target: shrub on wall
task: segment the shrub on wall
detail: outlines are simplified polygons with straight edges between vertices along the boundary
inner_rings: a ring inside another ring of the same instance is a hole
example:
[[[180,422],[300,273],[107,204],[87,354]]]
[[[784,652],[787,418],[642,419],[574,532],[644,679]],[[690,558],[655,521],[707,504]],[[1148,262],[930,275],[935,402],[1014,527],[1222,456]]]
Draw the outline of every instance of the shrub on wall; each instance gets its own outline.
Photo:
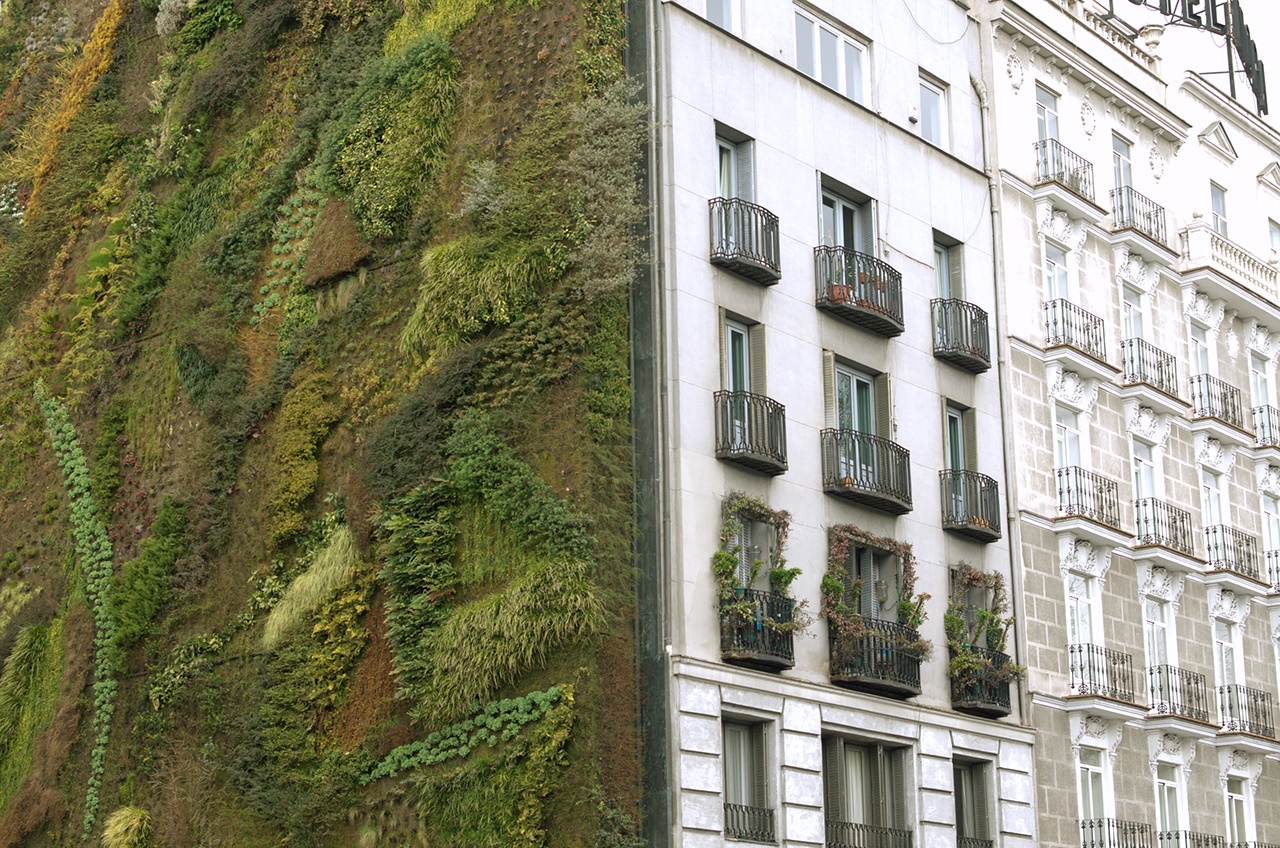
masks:
[[[164,606],[171,593],[171,580],[175,564],[188,550],[186,510],[174,499],[167,495],[162,498],[148,538],[141,543],[136,557],[122,566],[120,572],[113,580],[112,596],[117,627],[116,644],[122,649],[146,635],[157,615]]]

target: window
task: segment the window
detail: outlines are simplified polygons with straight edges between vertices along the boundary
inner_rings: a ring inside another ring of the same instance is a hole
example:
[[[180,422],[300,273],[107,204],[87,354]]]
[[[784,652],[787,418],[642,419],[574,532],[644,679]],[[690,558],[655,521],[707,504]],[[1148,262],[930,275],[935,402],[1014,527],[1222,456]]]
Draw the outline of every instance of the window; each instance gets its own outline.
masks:
[[[773,814],[768,800],[766,734],[766,725],[762,723],[753,724],[726,719],[723,723],[724,749],[725,835],[734,838],[774,840]]]
[[[856,202],[829,191],[823,191],[820,213],[820,235],[822,245],[830,247],[845,247],[861,253],[875,255],[875,226],[873,205],[871,201]]]
[[[946,299],[961,299],[963,295],[963,254],[961,245],[947,245],[934,242],[934,264],[936,297]]]
[[[1069,294],[1066,252],[1062,248],[1047,242],[1044,247],[1044,262],[1045,296],[1047,302],[1060,299],[1069,300]]]
[[[1220,476],[1202,468],[1201,502],[1203,523],[1206,528],[1223,524],[1223,508]]]
[[[710,22],[723,29],[730,32],[737,32],[738,18],[736,6],[738,0],[707,0],[707,18]]]
[[[1103,760],[1103,753],[1100,749],[1081,747],[1079,751],[1078,765],[1080,818],[1082,822],[1099,820],[1108,818],[1108,803],[1109,794],[1106,790],[1107,783]]]
[[[1069,645],[1095,645],[1095,633],[1092,624],[1094,617],[1094,578],[1082,575],[1070,574],[1067,579],[1068,585],[1068,609]]]
[[[946,133],[945,120],[945,92],[941,86],[921,78],[919,85],[920,107],[920,132],[923,139],[939,146],[943,146]]]
[[[1262,357],[1255,353],[1250,353],[1250,377],[1251,399],[1253,407],[1272,406],[1271,393],[1271,383],[1266,360]]]
[[[721,372],[723,389],[732,394],[727,398],[727,433],[732,450],[746,450],[752,443],[751,429],[754,422],[750,413],[752,407],[749,394],[766,395],[765,375],[765,327],[760,324],[751,324],[726,314],[722,309],[720,326]]]
[[[1037,84],[1036,89],[1037,139],[1042,142],[1059,139],[1058,118],[1058,96],[1041,86]]]
[[[1055,468],[1061,469],[1081,466],[1080,435],[1077,414],[1063,407],[1055,405],[1054,445],[1055,449]]]
[[[1280,254],[1280,224],[1273,220],[1268,220],[1269,244],[1273,254]]]
[[[1228,236],[1228,225],[1226,209],[1226,190],[1211,181],[1210,187],[1211,197],[1212,225],[1215,232],[1224,237]]]
[[[1236,685],[1241,678],[1237,661],[1239,654],[1237,649],[1238,627],[1235,623],[1214,619],[1214,642],[1213,646],[1215,678],[1220,687]]]
[[[797,69],[857,102],[863,102],[863,83],[866,48],[864,44],[838,31],[833,27],[797,9],[795,16],[796,62]]]
[[[834,841],[844,844],[862,844],[867,832],[856,825],[904,831],[908,829],[907,808],[909,798],[906,787],[906,772],[909,749],[862,743],[829,736],[823,738],[823,767],[825,812],[829,833],[834,830],[840,836]]]
[[[1158,763],[1156,767],[1157,823],[1157,830],[1161,832],[1175,832],[1182,829],[1181,802],[1181,776],[1178,766],[1166,763]]]
[[[897,605],[901,579],[899,559],[895,556],[877,549],[866,547],[852,548],[841,577],[844,583],[844,603],[853,608],[865,619],[898,623]]]
[[[1154,453],[1152,447],[1146,443],[1135,440],[1133,444],[1133,477],[1135,493],[1135,498],[1140,501],[1149,498],[1156,498],[1156,469],[1154,459]]]
[[[986,768],[984,764],[975,762],[965,763],[956,762],[953,766],[954,794],[956,810],[956,826],[959,845],[965,845],[967,840],[985,841],[990,839],[987,804],[987,785]]]
[[[1261,498],[1262,504],[1262,538],[1264,551],[1280,551],[1280,504],[1275,497],[1263,494]],[[1274,572],[1267,577],[1272,583],[1280,582],[1277,579],[1280,575]],[[1269,563],[1274,570],[1274,565]]]
[[[1211,374],[1211,364],[1210,349],[1208,341],[1208,333],[1205,328],[1193,323],[1189,329],[1190,362],[1192,375]]]
[[[945,413],[945,441],[944,448],[946,468],[953,471],[968,470],[977,471],[977,453],[976,431],[974,419],[974,410],[947,403]]]
[[[726,198],[739,198],[750,202],[754,200],[753,143],[748,140],[733,141],[719,135],[716,140],[718,153],[717,170],[717,197]]]
[[[879,448],[874,439],[862,438],[855,433],[892,439],[891,401],[888,374],[873,375],[836,361],[832,352],[824,352],[824,375],[827,424],[840,432],[835,442],[836,477],[870,481],[877,480],[883,472],[876,463]]]
[[[1155,598],[1147,597],[1143,599],[1145,622],[1144,630],[1146,639],[1147,665],[1151,667],[1165,666],[1170,664],[1170,651],[1168,602]]]
[[[1143,307],[1143,294],[1138,290],[1126,285],[1123,289],[1123,330],[1125,339],[1144,339],[1145,319]]]
[[[1113,156],[1113,169],[1114,185],[1117,190],[1132,186],[1132,176],[1131,145],[1126,140],[1114,134],[1112,138]]]
[[[1248,796],[1245,791],[1245,780],[1235,777],[1228,777],[1225,786],[1225,794],[1227,813],[1227,842],[1234,845],[1250,842],[1253,836],[1252,818],[1249,814]]]

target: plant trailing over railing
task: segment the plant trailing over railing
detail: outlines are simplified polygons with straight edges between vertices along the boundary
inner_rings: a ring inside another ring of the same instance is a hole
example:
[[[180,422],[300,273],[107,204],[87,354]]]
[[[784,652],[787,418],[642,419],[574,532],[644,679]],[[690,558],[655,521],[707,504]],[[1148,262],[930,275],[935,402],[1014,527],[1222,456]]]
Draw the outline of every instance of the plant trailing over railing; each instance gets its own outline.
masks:
[[[100,518],[101,513],[92,495],[89,469],[75,429],[64,406],[49,394],[42,380],[36,382],[34,390],[35,398],[43,415],[50,440],[62,471],[71,506],[71,528],[80,572],[91,611],[94,627],[94,710],[93,726],[94,746],[90,755],[90,772],[86,794],[82,840],[87,840],[93,829],[99,807],[105,755],[115,708],[118,656],[116,649],[116,626],[111,605],[111,581],[113,574],[113,550],[107,531]]]
[[[846,599],[846,579],[851,553],[858,547],[870,548],[896,556],[900,564],[900,578],[896,608],[897,623],[915,635],[928,616],[924,604],[932,597],[926,593],[916,594],[915,558],[910,544],[888,537],[876,536],[852,524],[834,525],[829,530],[829,556],[827,570],[821,582],[822,600],[820,614],[826,618],[834,636],[855,640],[868,630],[863,616],[858,610],[863,585],[860,577],[851,581],[851,591]],[[921,661],[928,658],[933,645],[917,636],[897,647]],[[900,633],[894,629],[895,638]]]
[[[801,572],[800,568],[787,566],[784,552],[791,522],[790,512],[783,510],[773,510],[759,498],[737,491],[729,493],[722,503],[722,521],[719,548],[712,557],[713,571],[717,580],[719,607],[722,619],[752,621],[761,613],[756,602],[744,598],[742,591],[750,587],[767,564],[771,591],[794,601],[790,587]],[[773,528],[772,538],[766,559],[753,559],[749,576],[745,583],[740,581],[738,570],[742,550],[739,540],[744,521],[766,524]],[[803,632],[811,625],[812,617],[807,611],[807,600],[795,601],[789,621],[778,621],[766,615],[760,623],[776,632]]]
[[[1004,685],[1023,678],[1026,668],[1010,661],[999,664],[993,662],[993,655],[1005,656],[1008,632],[1014,620],[1009,613],[1009,602],[1002,574],[982,572],[963,562],[956,568],[952,592],[944,618],[944,628],[951,657],[948,672],[952,680],[977,680],[989,685]],[[989,594],[989,604],[974,608],[970,615],[970,592],[976,589]]]

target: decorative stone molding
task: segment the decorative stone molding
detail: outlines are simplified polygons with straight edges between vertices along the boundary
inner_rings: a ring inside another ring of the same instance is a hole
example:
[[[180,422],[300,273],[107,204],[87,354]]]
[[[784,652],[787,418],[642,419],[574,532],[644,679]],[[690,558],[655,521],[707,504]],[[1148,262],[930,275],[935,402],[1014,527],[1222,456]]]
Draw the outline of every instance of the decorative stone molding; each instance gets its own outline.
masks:
[[[1273,363],[1280,357],[1280,333],[1271,333],[1269,327],[1260,324],[1256,318],[1251,318],[1244,322],[1245,328],[1245,344],[1248,349],[1270,359]]]
[[[1073,574],[1085,576],[1098,579],[1100,588],[1104,587],[1107,574],[1111,566],[1112,547],[1103,545],[1094,545],[1091,541],[1078,538],[1070,533],[1059,536],[1060,564],[1060,571],[1065,581]]]
[[[1097,120],[1096,112],[1093,106],[1088,100],[1084,100],[1081,105],[1080,112],[1081,124],[1087,137],[1091,138],[1096,128]]]
[[[1024,77],[1024,73],[1022,61],[1016,52],[1016,43],[1008,55],[1006,63],[1006,72],[1009,79],[1011,88],[1016,92],[1020,90]]]
[[[1232,777],[1242,778],[1248,781],[1250,795],[1254,794],[1266,760],[1265,754],[1253,753],[1237,749],[1219,749],[1220,780],[1224,788],[1228,779]]]
[[[1210,613],[1209,617],[1211,625],[1215,620],[1233,623],[1243,628],[1250,614],[1251,604],[1248,598],[1239,598],[1232,590],[1215,587],[1210,590],[1209,603]]]
[[[1073,712],[1069,717],[1069,728],[1073,757],[1078,760],[1081,746],[1106,750],[1109,760],[1114,764],[1123,733],[1125,723],[1121,720],[1112,720],[1096,715],[1083,715]]]
[[[1224,316],[1225,302],[1220,299],[1212,299],[1207,295],[1197,289],[1183,288],[1184,315],[1205,325],[1216,335]]]
[[[1173,733],[1156,731],[1148,733],[1149,766],[1154,776],[1160,763],[1172,763],[1182,768],[1185,776],[1189,777],[1191,766],[1197,757],[1198,749],[1195,738],[1183,738]]]
[[[1227,134],[1222,121],[1218,120],[1208,125],[1205,130],[1200,133],[1198,137],[1202,144],[1230,164],[1236,160],[1237,154],[1233,144]]]
[[[1123,285],[1129,285],[1140,290],[1143,294],[1151,295],[1155,288],[1158,277],[1155,265],[1147,262],[1140,255],[1131,253],[1125,245],[1119,245],[1114,248],[1114,261],[1116,269],[1116,280]]]
[[[1202,433],[1196,433],[1194,441],[1194,446],[1197,463],[1206,468],[1216,473],[1221,474],[1229,473],[1234,466],[1238,450],[1237,446],[1225,446],[1217,439],[1208,436]]]
[[[1280,466],[1271,465],[1267,460],[1260,460],[1255,462],[1255,470],[1259,494],[1280,498]]]
[[[1078,253],[1085,240],[1085,229],[1082,221],[1074,220],[1064,211],[1055,209],[1049,200],[1042,199],[1037,202],[1038,231],[1041,235],[1054,241],[1071,253]]]
[[[1227,326],[1227,331],[1225,340],[1228,356],[1232,363],[1235,363],[1240,352],[1240,338],[1235,328],[1235,321],[1238,314],[1237,310],[1230,310],[1225,313],[1224,319]]]
[[[1172,419],[1170,415],[1155,412],[1152,408],[1139,405],[1138,399],[1129,399],[1124,402],[1126,426],[1126,431],[1131,435],[1143,441],[1156,446],[1165,447],[1171,431]]]
[[[1153,143],[1150,149],[1148,160],[1152,175],[1157,183],[1162,179],[1166,165],[1166,161],[1164,156],[1157,144]]]
[[[1099,390],[1098,380],[1081,377],[1078,372],[1063,369],[1059,363],[1054,362],[1045,364],[1049,397],[1091,418]]]
[[[1277,194],[1280,194],[1280,161],[1274,161],[1269,164],[1258,174],[1257,181],[1262,186]]]
[[[1176,615],[1185,586],[1185,575],[1170,573],[1167,568],[1142,561],[1139,568],[1140,591],[1141,595],[1169,602],[1172,606],[1172,610]]]

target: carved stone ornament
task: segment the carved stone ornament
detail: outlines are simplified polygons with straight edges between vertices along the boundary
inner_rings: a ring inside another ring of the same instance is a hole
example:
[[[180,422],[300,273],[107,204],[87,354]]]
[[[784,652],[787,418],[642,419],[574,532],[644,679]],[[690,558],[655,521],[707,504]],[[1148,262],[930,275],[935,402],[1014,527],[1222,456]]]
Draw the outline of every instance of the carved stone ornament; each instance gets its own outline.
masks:
[[[1189,775],[1190,768],[1198,752],[1195,737],[1183,737],[1171,732],[1149,731],[1147,737],[1148,741],[1149,763],[1153,776],[1156,774],[1158,766],[1162,763],[1172,763],[1181,767],[1185,774]]]
[[[1265,460],[1261,460],[1255,463],[1257,482],[1257,487],[1260,494],[1280,498],[1280,467],[1271,464]]]
[[[1006,64],[1006,70],[1010,83],[1011,88],[1016,92],[1020,90],[1024,77],[1024,73],[1023,64],[1019,56],[1014,52],[1010,52]]]
[[[1209,437],[1202,433],[1197,433],[1195,437],[1195,449],[1197,463],[1208,469],[1220,474],[1224,474],[1230,472],[1235,464],[1238,448],[1234,446],[1225,446],[1217,439]]]
[[[1184,308],[1184,315],[1203,324],[1216,335],[1224,316],[1225,302],[1219,299],[1212,299],[1202,292],[1188,288],[1183,290]]]
[[[1128,285],[1138,289],[1144,294],[1149,295],[1154,291],[1157,280],[1157,274],[1154,265],[1146,262],[1140,255],[1130,253],[1127,247],[1122,245],[1116,247],[1114,253],[1117,281],[1123,285]]]
[[[1132,399],[1125,402],[1126,420],[1126,429],[1129,434],[1152,445],[1163,447],[1166,443],[1170,434],[1172,420],[1169,415],[1155,412],[1152,408],[1139,405],[1137,400]]]
[[[1249,616],[1251,605],[1248,598],[1239,598],[1233,590],[1214,587],[1210,593],[1210,622],[1217,620],[1233,623],[1243,627]]]
[[[1037,201],[1038,230],[1045,237],[1054,241],[1071,253],[1077,253],[1084,243],[1085,237],[1085,230],[1082,222],[1073,220],[1065,211],[1055,209],[1048,200]]]
[[[1069,727],[1073,756],[1078,760],[1080,749],[1084,742],[1088,747],[1097,748],[1105,747],[1110,761],[1114,763],[1123,734],[1124,721],[1110,721],[1103,717],[1095,715],[1082,716],[1078,713],[1072,713],[1069,718]]]
[[[1164,174],[1166,162],[1163,154],[1154,142],[1150,148],[1149,157],[1149,164],[1154,179],[1159,182]]]
[[[1078,538],[1070,533],[1059,536],[1060,564],[1060,571],[1064,579],[1069,579],[1072,574],[1096,578],[1101,586],[1105,586],[1106,576],[1111,566],[1112,547],[1100,545],[1095,546],[1091,541]]]
[[[1095,109],[1089,101],[1085,100],[1081,105],[1080,115],[1082,126],[1087,137],[1091,138],[1096,128],[1097,120]]]
[[[1229,777],[1245,777],[1248,781],[1251,794],[1255,793],[1266,759],[1265,755],[1245,751],[1237,749],[1219,749],[1220,779],[1224,787]]]
[[[1144,561],[1140,565],[1139,575],[1141,595],[1169,602],[1172,606],[1172,610],[1176,615],[1185,584],[1185,575],[1170,573],[1166,567],[1156,566]]]
[[[1274,363],[1280,357],[1280,333],[1271,334],[1269,327],[1260,324],[1256,318],[1250,318],[1245,323],[1245,344],[1248,349],[1268,358]]]
[[[1098,381],[1091,378],[1082,378],[1078,372],[1063,369],[1057,362],[1046,363],[1046,375],[1049,388],[1048,392],[1051,398],[1087,416],[1091,416],[1099,391]]]
[[[1225,341],[1228,355],[1232,363],[1236,361],[1241,349],[1240,337],[1235,328],[1235,320],[1238,314],[1237,310],[1231,310],[1226,312],[1224,317],[1227,327],[1227,331]]]

